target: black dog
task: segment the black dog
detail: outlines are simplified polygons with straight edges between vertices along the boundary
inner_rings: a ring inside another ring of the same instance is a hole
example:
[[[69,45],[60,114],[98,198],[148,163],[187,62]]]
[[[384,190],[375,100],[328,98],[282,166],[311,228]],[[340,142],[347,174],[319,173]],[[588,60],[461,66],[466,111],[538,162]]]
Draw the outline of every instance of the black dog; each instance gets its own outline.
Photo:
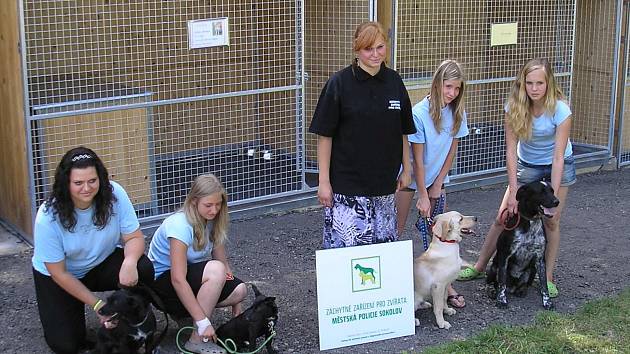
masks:
[[[275,301],[275,297],[268,297],[261,294],[255,285],[250,283],[256,297],[252,305],[242,313],[221,326],[216,331],[217,337],[225,342],[228,339],[233,340],[239,351],[243,351],[242,348],[247,347],[249,352],[253,352],[256,348],[256,338],[263,336],[267,339],[266,348],[268,353],[277,353],[272,345],[272,338],[269,337],[275,332],[278,316],[278,309]]]
[[[105,305],[98,310],[100,316],[111,316],[107,322],[97,330],[97,343],[94,353],[103,354],[127,354],[138,353],[140,349],[144,347],[144,353],[152,353],[156,344],[153,339],[156,329],[156,319],[152,307],[143,290],[138,288],[125,288],[114,292],[108,297]]]
[[[506,290],[518,296],[525,296],[527,289],[532,283],[537,270],[544,309],[551,309],[553,305],[550,299],[546,279],[545,253],[546,245],[546,235],[543,222],[543,217],[551,218],[555,212],[554,208],[559,205],[559,201],[554,195],[553,189],[547,182],[533,182],[522,186],[517,190],[518,214],[514,217],[517,221],[512,221],[512,227],[507,227],[501,234],[497,242],[497,251],[487,276],[487,283],[494,285],[497,307],[506,308],[508,303],[506,294]]]

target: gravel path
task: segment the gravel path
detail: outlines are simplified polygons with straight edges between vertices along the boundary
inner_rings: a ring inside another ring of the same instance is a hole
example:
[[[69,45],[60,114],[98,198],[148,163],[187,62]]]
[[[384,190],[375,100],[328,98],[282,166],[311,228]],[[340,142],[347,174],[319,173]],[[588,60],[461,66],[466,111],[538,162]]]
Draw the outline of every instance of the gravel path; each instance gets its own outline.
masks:
[[[244,280],[255,280],[264,294],[277,297],[280,310],[276,348],[282,353],[319,353],[315,268],[315,253],[321,242],[322,213],[319,208],[282,215],[234,222],[231,228],[229,252],[235,273]],[[630,169],[611,172],[600,172],[578,176],[577,184],[571,189],[563,218],[561,247],[556,275],[560,296],[555,302],[557,312],[573,312],[586,301],[615,294],[630,285],[630,268],[618,266],[626,263],[630,252],[630,239],[626,231],[630,228],[630,188]],[[411,336],[327,351],[331,353],[377,353],[409,351],[419,351],[428,346],[466,338],[493,324],[528,324],[540,308],[538,295],[533,290],[524,298],[515,298],[507,310],[499,310],[487,296],[484,280],[456,282],[456,289],[466,297],[467,306],[448,320],[454,326],[449,330],[438,330],[430,310],[419,312],[420,324],[415,335]],[[48,353],[39,321],[33,287],[30,260],[33,251],[28,250],[15,255],[0,256],[0,320],[4,327],[0,336],[0,353]],[[474,261],[500,201],[505,186],[493,186],[449,194],[448,201],[451,209],[479,217],[478,233],[481,237],[467,237],[461,244],[462,258],[467,261]],[[174,341],[176,324],[171,321],[171,328],[163,343],[161,353],[177,353]],[[414,239],[414,250],[421,247],[410,217],[403,239]],[[213,319],[213,323],[222,323],[228,314],[219,309]],[[88,324],[92,329],[97,325],[92,316]]]

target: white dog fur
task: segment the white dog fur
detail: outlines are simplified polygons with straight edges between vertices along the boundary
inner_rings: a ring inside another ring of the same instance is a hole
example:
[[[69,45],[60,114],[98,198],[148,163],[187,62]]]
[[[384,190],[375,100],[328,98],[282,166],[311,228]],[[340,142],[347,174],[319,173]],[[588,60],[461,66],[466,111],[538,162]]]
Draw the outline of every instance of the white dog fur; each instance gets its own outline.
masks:
[[[415,310],[433,307],[433,311],[439,328],[448,330],[452,325],[444,319],[444,314],[449,315],[455,314],[456,310],[448,306],[447,299],[447,286],[456,280],[462,264],[459,251],[459,243],[461,239],[462,229],[472,229],[476,224],[476,217],[470,216],[464,216],[454,210],[435,217],[432,232],[432,241],[428,249],[420,256],[414,260],[414,278]],[[420,322],[416,317],[416,327]],[[427,300],[432,299],[432,305]]]

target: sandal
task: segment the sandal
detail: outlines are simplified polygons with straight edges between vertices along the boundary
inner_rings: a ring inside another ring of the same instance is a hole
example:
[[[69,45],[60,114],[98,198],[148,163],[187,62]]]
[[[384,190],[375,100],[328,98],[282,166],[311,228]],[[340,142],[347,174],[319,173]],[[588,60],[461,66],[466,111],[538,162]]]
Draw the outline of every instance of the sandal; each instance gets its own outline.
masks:
[[[558,297],[559,293],[558,289],[554,283],[550,281],[547,281],[548,292],[550,297],[550,298],[554,298]]]
[[[226,352],[225,350],[215,343],[211,341],[195,343],[189,340],[185,343],[184,347],[187,351],[200,354],[225,354]]]
[[[458,276],[457,279],[459,281],[466,281],[478,279],[486,277],[486,273],[477,271],[474,267],[468,266],[460,271]]]
[[[452,307],[460,309],[465,307],[466,306],[463,295],[459,294],[455,294],[451,295],[447,295],[447,303]]]

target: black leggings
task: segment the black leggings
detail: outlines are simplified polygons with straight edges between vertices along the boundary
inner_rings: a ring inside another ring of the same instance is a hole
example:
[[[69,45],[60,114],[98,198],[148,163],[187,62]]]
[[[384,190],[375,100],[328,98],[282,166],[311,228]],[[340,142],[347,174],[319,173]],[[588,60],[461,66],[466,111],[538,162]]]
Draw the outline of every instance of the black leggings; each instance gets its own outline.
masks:
[[[52,278],[33,269],[33,274],[40,318],[43,327],[46,343],[56,354],[76,353],[84,346],[86,333],[85,322],[85,307],[83,303],[68,293],[55,282]],[[79,279],[89,290],[98,292],[118,289],[120,267],[124,259],[124,250],[116,247],[116,250],[100,264],[88,272],[85,277]],[[138,261],[137,265],[139,281],[145,284],[152,284],[154,276],[153,265],[144,254]]]

